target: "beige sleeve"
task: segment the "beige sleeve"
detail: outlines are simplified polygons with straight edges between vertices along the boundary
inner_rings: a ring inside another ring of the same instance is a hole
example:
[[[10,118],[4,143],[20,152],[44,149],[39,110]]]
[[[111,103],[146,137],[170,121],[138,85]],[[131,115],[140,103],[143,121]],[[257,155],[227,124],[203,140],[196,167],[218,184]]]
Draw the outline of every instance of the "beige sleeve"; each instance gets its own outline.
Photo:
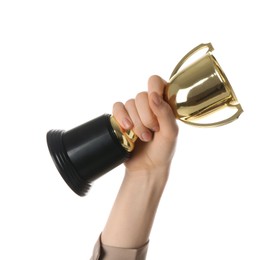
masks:
[[[148,246],[148,242],[140,248],[136,249],[129,249],[114,247],[109,246],[102,244],[101,240],[101,236],[100,236],[94,247],[93,255],[92,256],[90,260],[145,260],[146,258]]]

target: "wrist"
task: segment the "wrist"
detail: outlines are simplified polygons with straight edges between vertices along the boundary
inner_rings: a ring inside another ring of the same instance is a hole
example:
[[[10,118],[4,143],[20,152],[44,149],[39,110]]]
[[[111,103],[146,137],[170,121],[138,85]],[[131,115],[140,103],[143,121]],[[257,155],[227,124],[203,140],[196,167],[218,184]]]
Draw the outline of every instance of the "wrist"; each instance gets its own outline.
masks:
[[[151,187],[164,189],[165,186],[167,182],[169,174],[169,167],[158,167],[155,169],[144,169],[132,170],[127,168],[125,174],[124,180],[125,182],[134,183],[137,185],[141,185]]]

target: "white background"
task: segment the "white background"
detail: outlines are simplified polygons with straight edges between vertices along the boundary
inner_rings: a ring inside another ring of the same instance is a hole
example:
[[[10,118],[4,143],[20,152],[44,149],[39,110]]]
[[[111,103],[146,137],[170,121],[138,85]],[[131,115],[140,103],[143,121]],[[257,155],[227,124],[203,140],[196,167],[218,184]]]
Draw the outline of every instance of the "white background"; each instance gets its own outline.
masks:
[[[124,101],[145,89],[148,76],[158,74],[167,79],[176,64],[184,54],[200,43],[212,42],[215,49],[214,54],[226,73],[245,112],[238,120],[231,124],[220,128],[202,129],[179,123],[180,130],[179,141],[170,179],[160,205],[151,236],[148,259],[187,259],[191,260],[218,259],[279,259],[279,230],[278,101],[278,29],[279,19],[276,1],[122,1],[73,1],[69,0],[27,1],[1,0],[0,5],[0,143],[1,163],[0,200],[0,259],[71,259],[89,259],[94,244],[105,223],[123,176],[124,167],[120,166],[96,182],[86,197],[80,198],[68,188],[58,173],[48,153],[45,137],[47,131],[54,128],[67,130],[105,113],[110,113],[114,101]]]

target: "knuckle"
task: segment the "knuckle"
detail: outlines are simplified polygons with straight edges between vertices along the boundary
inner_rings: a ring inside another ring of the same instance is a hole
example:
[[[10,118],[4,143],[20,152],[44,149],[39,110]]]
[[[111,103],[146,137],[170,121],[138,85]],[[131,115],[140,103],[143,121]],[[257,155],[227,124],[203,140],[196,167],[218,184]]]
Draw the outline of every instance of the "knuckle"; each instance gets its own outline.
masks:
[[[157,75],[151,75],[148,80],[148,82],[152,84],[154,81],[160,81],[161,79],[161,77]]]
[[[146,91],[142,91],[144,92],[140,92],[137,94],[135,99],[137,100],[135,101],[141,101],[139,100],[145,99],[149,96],[148,95]]]
[[[125,102],[125,107],[128,108],[134,105],[135,101],[134,99],[130,99]]]
[[[113,108],[112,108],[114,113],[116,113],[123,108],[123,103],[121,102],[116,102],[113,104]]]

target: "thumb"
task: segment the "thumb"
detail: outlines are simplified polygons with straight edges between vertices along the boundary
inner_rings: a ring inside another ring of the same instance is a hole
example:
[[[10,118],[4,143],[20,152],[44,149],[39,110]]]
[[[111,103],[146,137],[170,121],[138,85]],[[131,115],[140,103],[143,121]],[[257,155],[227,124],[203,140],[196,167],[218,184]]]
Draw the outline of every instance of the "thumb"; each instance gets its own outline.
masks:
[[[167,136],[171,138],[176,137],[178,133],[178,128],[174,114],[171,108],[168,103],[165,102],[162,97],[158,93],[154,92],[153,91],[150,95],[150,106],[154,114],[157,118],[159,124],[160,130],[161,133],[165,136]]]

